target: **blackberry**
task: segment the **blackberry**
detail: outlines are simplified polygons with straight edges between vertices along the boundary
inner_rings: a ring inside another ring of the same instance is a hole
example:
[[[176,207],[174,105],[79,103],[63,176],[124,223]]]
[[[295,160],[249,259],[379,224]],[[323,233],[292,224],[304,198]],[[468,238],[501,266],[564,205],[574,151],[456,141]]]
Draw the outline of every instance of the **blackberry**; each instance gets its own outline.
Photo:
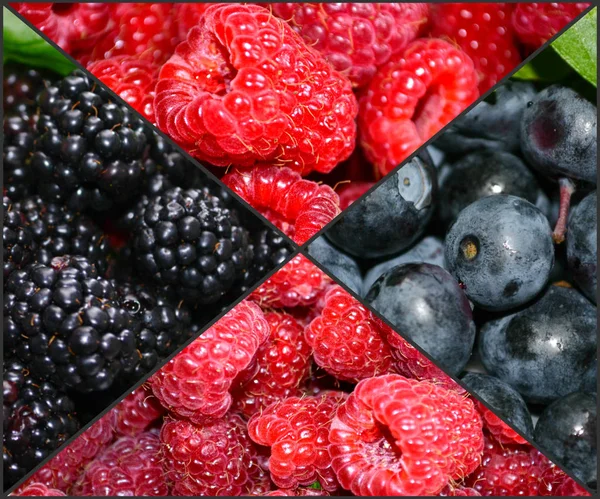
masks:
[[[34,380],[25,365],[17,361],[10,361],[4,366],[3,387],[3,403],[4,428],[3,445],[4,487],[8,488],[60,446],[79,429],[79,423],[75,414],[74,402],[50,382]]]
[[[8,197],[3,196],[3,271],[5,280],[12,271],[32,261],[34,252],[36,247],[31,229],[27,224],[22,213],[12,202]]]
[[[11,306],[5,306],[5,328],[18,332],[16,354],[28,367],[34,376],[54,381],[58,384],[84,392],[107,389],[120,376],[134,371],[140,360],[135,340],[139,325],[117,301],[116,291],[109,281],[98,276],[96,266],[83,256],[54,257],[49,265],[34,263],[11,273],[7,281],[5,299]]]
[[[134,259],[139,270],[153,278],[158,285],[173,285],[183,299],[205,304],[217,302],[246,271],[252,259],[252,251],[247,230],[241,225],[236,211],[227,207],[226,202],[216,195],[201,189],[183,189],[178,187],[170,189],[151,199],[141,212],[134,231],[133,246]]]

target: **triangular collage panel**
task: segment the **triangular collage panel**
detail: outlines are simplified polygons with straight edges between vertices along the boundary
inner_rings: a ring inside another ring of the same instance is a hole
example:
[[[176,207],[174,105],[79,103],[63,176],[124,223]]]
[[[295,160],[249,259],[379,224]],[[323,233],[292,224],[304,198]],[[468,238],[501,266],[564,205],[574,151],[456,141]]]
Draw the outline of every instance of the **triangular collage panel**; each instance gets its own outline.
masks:
[[[245,495],[588,495],[596,486],[596,318],[595,298],[596,10],[585,13],[590,4],[191,4],[13,3],[4,12],[4,490],[17,495],[178,495],[182,496]]]

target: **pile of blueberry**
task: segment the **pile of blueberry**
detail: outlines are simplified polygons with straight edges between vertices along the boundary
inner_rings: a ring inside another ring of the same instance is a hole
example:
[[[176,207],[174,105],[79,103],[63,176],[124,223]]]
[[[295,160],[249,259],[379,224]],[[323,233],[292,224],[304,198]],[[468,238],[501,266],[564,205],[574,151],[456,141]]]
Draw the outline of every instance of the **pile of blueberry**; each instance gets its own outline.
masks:
[[[406,163],[380,185],[349,207],[324,235],[310,244],[309,253],[405,335],[492,407],[526,437],[537,443],[544,452],[590,487],[596,487],[596,400],[597,346],[596,323],[597,199],[596,194],[597,106],[569,87],[557,83],[541,89],[528,82],[509,81],[455,122],[426,149]]]

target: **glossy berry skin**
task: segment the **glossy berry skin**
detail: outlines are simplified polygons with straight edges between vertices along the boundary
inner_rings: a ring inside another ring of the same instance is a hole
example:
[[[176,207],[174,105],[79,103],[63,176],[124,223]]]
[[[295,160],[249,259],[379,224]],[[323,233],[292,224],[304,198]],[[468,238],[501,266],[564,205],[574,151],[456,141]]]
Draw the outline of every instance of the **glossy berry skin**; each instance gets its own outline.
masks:
[[[514,388],[495,377],[479,373],[468,373],[461,378],[469,390],[483,400],[492,411],[478,401],[474,402],[482,417],[485,426],[498,442],[505,444],[526,444],[528,441],[503,422],[498,415],[520,431],[527,438],[531,439],[533,435],[533,422],[526,404],[521,396]]]
[[[3,273],[5,281],[13,270],[18,269],[33,261],[37,245],[34,239],[32,230],[18,205],[15,205],[8,197],[3,196],[3,244],[2,248],[3,256]]]
[[[357,263],[351,256],[347,255],[331,244],[326,237],[322,236],[313,241],[309,247],[308,251],[311,256],[316,260],[334,276],[356,293],[360,295],[363,283],[360,269]]]
[[[449,272],[463,284],[465,293],[476,305],[488,310],[507,310],[526,303],[540,293],[548,281],[554,262],[554,250],[551,230],[548,220],[539,209],[525,199],[510,195],[493,195],[478,200],[462,210],[446,235],[445,246],[445,257]]]
[[[479,340],[479,350],[482,362],[489,373],[515,388],[527,402],[547,404],[580,388],[586,372],[596,360],[596,308],[574,289],[555,286],[551,286],[534,305],[516,313],[487,323],[483,326]]]
[[[314,170],[326,173],[350,155],[353,149],[356,135],[354,118],[357,112],[357,105],[349,80],[333,69],[320,54],[307,46],[291,27],[263,7],[256,5],[212,5],[161,69],[156,89],[155,112],[158,126],[194,156],[218,166],[238,165],[247,166],[264,161],[276,166],[287,166],[304,175]]]
[[[335,69],[349,78],[354,87],[362,87],[370,82],[379,66],[386,63],[393,55],[402,51],[408,43],[415,39],[427,21],[429,6],[424,3],[353,4],[301,3],[274,3],[270,5],[274,14],[287,22],[303,38],[307,45],[319,51]]]
[[[371,288],[365,299],[373,308],[389,321],[399,332],[412,340],[448,371],[454,374],[460,373],[469,359],[473,348],[476,330],[468,300],[456,281],[442,268],[429,264],[404,264],[393,268],[378,278]]]
[[[166,411],[159,401],[144,384],[126,397],[114,408],[110,412],[111,423],[117,436],[135,436],[143,432],[160,419]]]
[[[34,483],[20,488],[16,491],[9,495],[12,496],[45,496],[49,497],[66,496],[65,493],[57,489],[52,489],[41,483]]]
[[[542,174],[551,177],[567,177],[583,181],[595,185],[597,172],[597,107],[569,88],[556,84],[546,88],[534,97],[523,114],[520,131],[522,152],[530,165]]]
[[[467,475],[479,465],[483,443],[481,421],[471,401],[454,392],[427,382],[411,380],[391,374],[361,381],[338,409],[332,422],[329,435],[332,466],[342,487],[359,496],[432,495],[439,493],[450,480]]]
[[[595,484],[597,479],[597,408],[596,395],[576,392],[560,399],[548,406],[540,416],[535,429],[534,438],[541,450],[551,453],[566,470],[585,483],[590,484]]]
[[[400,164],[424,142],[440,130],[478,97],[477,76],[470,58],[456,46],[442,40],[422,38],[411,42],[405,50],[379,69],[359,101],[359,119],[360,141],[368,160],[376,166],[382,175],[387,174]]]
[[[200,21],[208,7],[214,4],[212,3],[174,3],[173,6],[173,14],[172,14],[178,29],[178,37],[180,41],[185,40],[189,31],[195,26],[200,23]]]
[[[330,241],[348,254],[361,258],[373,258],[396,254],[406,249],[420,236],[431,216],[433,209],[433,197],[436,190],[436,172],[426,156],[414,158],[402,167],[371,193],[352,204],[334,225],[327,229],[326,235]]]
[[[596,303],[597,281],[597,195],[595,191],[586,196],[576,207],[571,210],[567,234],[567,256],[569,268],[577,285],[590,300]]]

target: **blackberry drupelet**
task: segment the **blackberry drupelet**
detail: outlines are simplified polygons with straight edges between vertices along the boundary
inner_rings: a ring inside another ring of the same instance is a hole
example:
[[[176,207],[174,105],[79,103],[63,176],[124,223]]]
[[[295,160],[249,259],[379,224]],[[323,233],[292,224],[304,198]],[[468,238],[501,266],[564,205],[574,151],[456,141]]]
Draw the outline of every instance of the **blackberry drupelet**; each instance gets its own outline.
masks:
[[[246,271],[251,262],[253,254],[248,231],[241,225],[236,211],[227,207],[225,202],[218,196],[206,190],[173,188],[151,199],[140,215],[134,231],[133,248],[135,264],[141,272],[152,277],[158,285],[172,284],[183,299],[203,304],[214,303],[220,299]]]
[[[6,284],[5,300],[13,305],[9,308],[5,307],[5,329],[9,324],[10,330],[18,332],[16,354],[29,368],[33,376],[54,381],[59,385],[85,392],[108,389],[122,374],[133,373],[140,361],[140,355],[136,349],[136,334],[140,326],[117,301],[116,291],[109,281],[99,276],[95,265],[83,256],[54,257],[48,265],[34,263],[11,273]]]
[[[34,252],[36,247],[33,236],[33,232],[26,222],[22,213],[12,202],[8,197],[4,196],[3,201],[3,271],[5,280],[12,271],[19,268],[33,260]]]
[[[15,66],[8,64],[4,66],[3,87],[3,107],[5,117],[9,116],[34,117],[37,106],[36,98],[40,91],[50,84],[52,76],[49,72],[33,68],[25,69],[19,66]]]
[[[24,364],[13,360],[5,364],[3,380],[4,424],[3,444],[4,488],[9,487],[22,477],[63,443],[79,429],[79,423],[75,414],[75,407],[70,398],[50,382],[34,380]]]

